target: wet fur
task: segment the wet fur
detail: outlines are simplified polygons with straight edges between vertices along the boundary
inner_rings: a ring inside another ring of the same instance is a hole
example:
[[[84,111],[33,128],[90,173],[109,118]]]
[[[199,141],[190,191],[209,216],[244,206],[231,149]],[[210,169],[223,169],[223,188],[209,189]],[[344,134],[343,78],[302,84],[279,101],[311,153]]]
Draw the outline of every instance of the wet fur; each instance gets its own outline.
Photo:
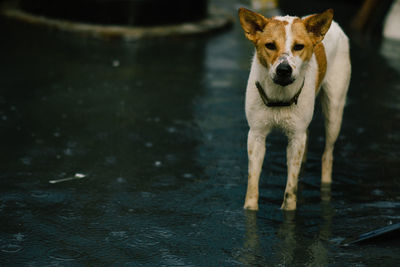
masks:
[[[248,149],[249,169],[248,184],[244,208],[254,210],[258,210],[259,180],[265,153],[265,140],[272,129],[278,128],[288,137],[287,156],[287,181],[283,203],[281,208],[285,210],[296,210],[298,177],[301,165],[304,160],[307,141],[307,129],[312,118],[314,110],[315,98],[319,92],[325,120],[325,129],[326,135],[325,148],[322,158],[321,182],[328,184],[332,181],[333,148],[341,127],[342,115],[349,83],[351,69],[348,38],[337,24],[332,20],[333,14],[332,10],[302,18],[288,16],[268,18],[241,7],[239,11],[239,18],[246,37],[256,46],[246,91],[246,103],[245,107],[247,120],[250,127],[248,135]],[[262,101],[255,85],[257,81],[261,84],[269,98],[279,101],[288,101],[295,95],[304,80],[304,86],[296,104],[286,107],[266,107]],[[274,82],[277,67],[285,60],[292,68],[293,83],[285,86],[278,85]],[[268,49],[265,45],[272,42],[276,49]],[[304,45],[302,49],[296,51],[295,44]]]

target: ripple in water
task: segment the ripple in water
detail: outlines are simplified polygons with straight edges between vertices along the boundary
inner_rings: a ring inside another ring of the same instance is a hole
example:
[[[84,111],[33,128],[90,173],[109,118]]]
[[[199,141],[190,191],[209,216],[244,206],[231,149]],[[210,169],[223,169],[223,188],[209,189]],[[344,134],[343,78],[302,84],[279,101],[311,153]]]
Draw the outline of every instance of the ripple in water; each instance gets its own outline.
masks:
[[[23,248],[22,246],[15,244],[7,244],[2,246],[1,247],[1,251],[5,253],[16,253],[22,250]]]
[[[120,241],[124,240],[128,238],[128,235],[126,231],[112,231],[111,233],[110,231],[108,238],[107,236],[105,240],[108,242],[112,241],[110,242]]]
[[[44,198],[49,196],[49,193],[44,191],[36,190],[37,191],[33,191],[31,194],[32,197],[39,198]]]
[[[76,220],[81,219],[81,216],[77,214],[75,210],[66,209],[64,210],[63,210],[59,216],[59,218],[63,219],[64,220]]]
[[[73,261],[77,259],[82,257],[82,255],[79,251],[72,249],[53,249],[48,251],[48,256],[49,258],[58,260],[63,261]]]

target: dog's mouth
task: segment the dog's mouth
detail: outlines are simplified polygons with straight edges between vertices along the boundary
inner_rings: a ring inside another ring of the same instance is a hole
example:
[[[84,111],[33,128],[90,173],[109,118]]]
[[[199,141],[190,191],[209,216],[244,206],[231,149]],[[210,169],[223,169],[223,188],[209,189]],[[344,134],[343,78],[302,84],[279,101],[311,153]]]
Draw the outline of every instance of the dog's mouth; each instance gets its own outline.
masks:
[[[273,80],[274,83],[279,85],[282,86],[286,86],[293,83],[295,80],[294,78],[290,77],[282,77],[277,75],[277,76],[274,77]]]

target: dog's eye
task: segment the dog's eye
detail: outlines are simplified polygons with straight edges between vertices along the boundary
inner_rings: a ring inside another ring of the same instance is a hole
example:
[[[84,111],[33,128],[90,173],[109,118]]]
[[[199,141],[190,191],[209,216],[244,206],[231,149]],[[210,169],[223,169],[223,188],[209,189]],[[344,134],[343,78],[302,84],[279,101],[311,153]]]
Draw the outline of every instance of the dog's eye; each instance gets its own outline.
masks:
[[[304,47],[304,45],[302,44],[298,44],[294,45],[293,49],[296,51],[302,50]]]
[[[272,50],[276,50],[276,45],[275,44],[271,42],[272,43],[266,43],[265,45],[267,49]]]

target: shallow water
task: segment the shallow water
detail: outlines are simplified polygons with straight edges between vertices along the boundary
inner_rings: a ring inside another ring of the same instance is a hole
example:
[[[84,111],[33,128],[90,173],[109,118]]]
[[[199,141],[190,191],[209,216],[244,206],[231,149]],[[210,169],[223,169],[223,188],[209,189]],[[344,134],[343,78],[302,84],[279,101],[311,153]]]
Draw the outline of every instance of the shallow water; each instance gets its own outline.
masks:
[[[399,240],[389,240],[345,247],[338,246],[344,239],[400,220],[399,171],[400,132],[399,97],[400,75],[374,47],[352,42],[353,72],[341,135],[336,146],[332,188],[320,188],[320,159],[323,148],[323,124],[319,107],[310,128],[311,135],[307,164],[299,182],[298,211],[285,213],[279,209],[283,195],[286,171],[285,138],[279,134],[270,135],[267,142],[267,156],[264,164],[260,187],[260,211],[252,212],[242,210],[247,178],[246,136],[248,129],[244,115],[244,94],[252,50],[237,24],[229,31],[210,36],[129,43],[101,41],[3,20],[0,25],[4,37],[0,44],[2,63],[0,74],[0,137],[2,149],[0,171],[0,266],[45,266],[50,265],[73,266],[208,266],[287,266],[296,265],[319,266],[358,266],[397,265],[400,260]],[[85,174],[85,178],[52,184],[48,181],[72,177],[77,173]],[[222,6],[233,13],[236,7],[221,1]]]

